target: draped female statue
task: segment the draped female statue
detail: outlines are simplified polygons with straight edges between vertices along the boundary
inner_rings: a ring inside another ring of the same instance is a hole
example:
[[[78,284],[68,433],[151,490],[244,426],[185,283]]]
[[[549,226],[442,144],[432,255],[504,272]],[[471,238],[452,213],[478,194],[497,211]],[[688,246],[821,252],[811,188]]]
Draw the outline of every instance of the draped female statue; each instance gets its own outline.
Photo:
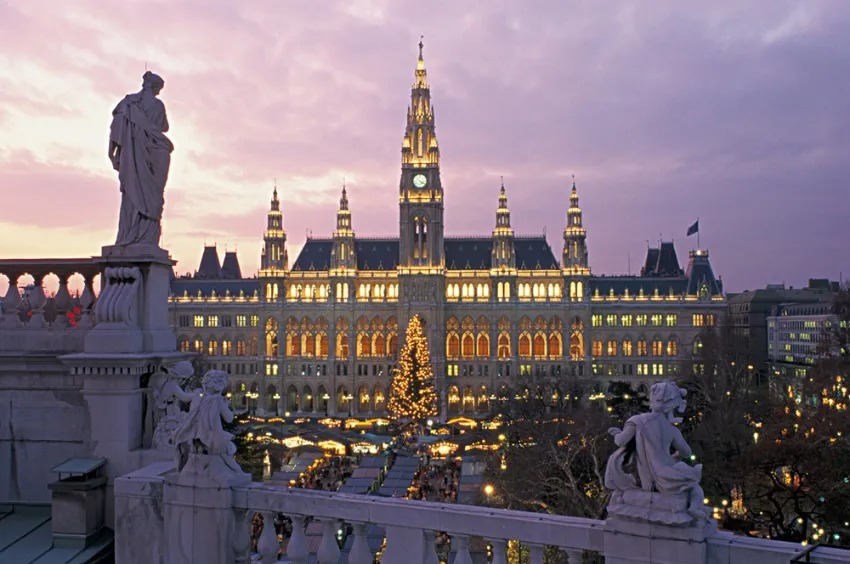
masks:
[[[164,105],[157,97],[164,86],[163,79],[147,70],[143,76],[143,86],[140,92],[125,96],[114,109],[110,133],[110,142],[108,154],[114,169],[118,171],[121,194],[120,218],[116,245],[147,244],[158,246],[161,234],[161,221],[164,203],[164,190],[168,175],[173,144],[164,134],[169,128]]]

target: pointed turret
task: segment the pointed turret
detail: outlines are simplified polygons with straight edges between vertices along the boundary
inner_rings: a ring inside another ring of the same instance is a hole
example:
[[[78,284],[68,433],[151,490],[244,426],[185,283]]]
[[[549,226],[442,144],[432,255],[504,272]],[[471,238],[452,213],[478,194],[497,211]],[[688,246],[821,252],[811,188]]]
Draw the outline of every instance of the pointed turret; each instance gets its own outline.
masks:
[[[286,271],[288,267],[288,253],[286,247],[286,233],[282,225],[283,219],[276,184],[270,204],[270,209],[267,215],[267,227],[264,233],[264,247],[261,259],[261,275],[273,276]]]
[[[511,226],[510,221],[510,212],[504,183],[502,180],[498,202],[498,208],[496,212],[496,225],[493,231],[492,267],[501,270],[510,269],[514,269],[516,264],[515,260],[514,231]]]
[[[411,102],[408,108],[407,119],[407,125],[402,146],[402,164],[407,166],[418,167],[439,166],[439,150],[435,132],[434,112],[430,96],[430,88],[427,81],[427,74],[424,63],[423,52],[424,44],[420,40],[419,47],[419,56],[415,73],[415,78],[411,93]]]
[[[562,271],[565,278],[564,288],[568,293],[571,301],[584,301],[586,293],[590,271],[586,241],[586,230],[583,226],[582,219],[582,211],[580,207],[575,179],[574,177],[570,197],[570,205],[568,211],[567,224],[564,230],[564,244],[562,256]]]
[[[343,184],[339,208],[337,212],[337,221],[336,228],[333,233],[333,247],[331,255],[331,268],[337,272],[336,275],[353,274],[356,264],[356,250],[354,233],[352,227],[351,216],[345,183],[343,180]]]

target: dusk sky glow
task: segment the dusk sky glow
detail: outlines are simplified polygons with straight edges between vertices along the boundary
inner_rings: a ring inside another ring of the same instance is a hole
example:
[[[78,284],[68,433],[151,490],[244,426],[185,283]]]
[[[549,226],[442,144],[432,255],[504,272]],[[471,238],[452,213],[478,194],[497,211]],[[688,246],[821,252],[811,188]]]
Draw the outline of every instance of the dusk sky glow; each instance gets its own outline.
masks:
[[[171,251],[180,273],[196,270],[204,242],[238,250],[243,273],[254,273],[259,265],[265,216],[276,178],[293,262],[309,228],[315,237],[332,234],[343,176],[348,187],[353,226],[358,236],[397,236],[400,151],[420,35],[425,35],[425,62],[434,103],[445,194],[447,235],[489,235],[494,225],[500,179],[503,175],[516,234],[546,234],[559,257],[572,174],[576,175],[593,273],[618,274],[639,271],[648,242],[674,238],[683,267],[697,239],[684,237],[687,227],[699,216],[702,243],[729,292],[781,281],[800,287],[810,277],[850,276],[850,1],[722,0],[708,3],[539,0],[531,3],[490,0],[371,1],[193,0],[98,2],[94,1],[0,0],[0,234],[3,258],[89,256],[114,242],[120,198],[117,179],[106,156],[111,110],[125,94],[139,90],[145,65],[166,80],[161,97],[168,111],[174,150],[166,197],[162,246]]]

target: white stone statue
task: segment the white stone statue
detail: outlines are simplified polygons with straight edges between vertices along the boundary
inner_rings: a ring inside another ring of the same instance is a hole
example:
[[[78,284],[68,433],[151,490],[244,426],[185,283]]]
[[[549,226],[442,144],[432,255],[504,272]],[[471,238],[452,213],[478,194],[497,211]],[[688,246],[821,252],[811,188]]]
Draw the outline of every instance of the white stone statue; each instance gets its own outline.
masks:
[[[232,443],[233,435],[223,430],[222,421],[233,422],[234,415],[230,408],[228,400],[222,394],[228,383],[228,376],[226,372],[217,370],[209,370],[203,378],[203,392],[198,399],[192,402],[191,408],[187,416],[173,434],[172,441],[174,445],[178,472],[182,470],[188,460],[189,454],[219,455],[227,468],[235,472],[242,472],[234,457],[237,447]]]
[[[653,384],[650,393],[650,412],[630,417],[622,430],[615,428],[608,429],[619,449],[609,457],[604,484],[613,491],[608,508],[609,514],[657,520],[670,524],[685,524],[693,520],[703,521],[709,514],[704,505],[704,494],[700,484],[702,465],[692,466],[683,461],[691,456],[691,449],[674,423],[682,421],[673,414],[684,410],[686,390],[679,388],[672,380]],[[636,473],[629,472],[627,468],[634,462]],[[671,454],[671,446],[676,452]]]
[[[158,246],[161,234],[161,220],[164,204],[164,190],[168,175],[173,144],[164,134],[169,128],[164,105],[157,97],[164,85],[163,79],[147,70],[143,76],[143,86],[140,92],[125,96],[113,111],[108,154],[114,168],[119,174],[120,189],[122,194],[118,233],[115,245],[146,244]]]
[[[170,370],[157,373],[151,379],[149,386],[152,390],[153,420],[154,429],[152,442],[155,449],[167,449],[174,448],[171,439],[173,434],[187,416],[187,412],[181,410],[181,403],[193,403],[200,398],[200,393],[196,391],[184,391],[180,384],[194,374],[194,369],[190,361],[180,361]]]

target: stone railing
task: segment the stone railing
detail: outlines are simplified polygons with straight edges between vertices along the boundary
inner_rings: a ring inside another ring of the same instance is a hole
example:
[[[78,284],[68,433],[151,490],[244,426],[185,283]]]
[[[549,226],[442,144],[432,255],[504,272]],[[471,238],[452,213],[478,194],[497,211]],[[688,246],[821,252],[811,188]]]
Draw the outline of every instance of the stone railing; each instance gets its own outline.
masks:
[[[196,562],[202,545],[212,549],[215,559],[202,561],[251,563],[252,559],[251,521],[259,512],[265,525],[255,547],[264,562],[275,562],[279,552],[285,555],[284,561],[299,564],[314,560],[321,564],[372,564],[383,534],[385,541],[381,556],[381,564],[437,564],[441,561],[434,547],[437,532],[449,535],[455,564],[473,564],[485,555],[470,550],[470,546],[487,546],[491,564],[505,564],[507,541],[517,541],[528,551],[530,564],[543,564],[547,547],[558,548],[569,564],[588,562],[624,563],[705,564],[789,564],[792,560],[820,564],[850,564],[850,551],[821,546],[814,549],[798,544],[740,536],[706,527],[700,536],[699,529],[661,526],[639,521],[610,519],[604,521],[489,508],[317,491],[259,484],[214,485],[213,471],[192,486],[177,477],[173,463],[160,462],[116,480],[116,562]],[[273,525],[278,514],[286,515],[292,522],[292,533],[281,547]],[[354,538],[340,546],[341,532],[350,531]]]
[[[385,563],[439,564],[435,544],[436,532],[449,534],[455,564],[473,564],[469,543],[474,537],[483,538],[492,548],[492,564],[506,564],[507,541],[516,540],[529,549],[531,564],[542,564],[546,546],[555,546],[567,554],[569,564],[581,564],[584,550],[602,552],[604,540],[604,521],[468,506],[297,489],[289,489],[257,484],[235,491],[235,507],[242,528],[237,546],[248,546],[250,519],[257,512],[263,515],[265,524],[274,523],[275,516],[280,512],[293,520],[292,534],[286,546],[286,555],[294,564],[306,562],[310,555],[310,544],[305,533],[305,520],[309,518],[320,523],[323,533],[316,555],[320,564],[338,564],[340,556],[337,534],[343,522],[352,526],[354,536],[347,562],[351,564],[372,564],[374,558],[367,540],[368,525],[376,525],[386,530],[386,544],[380,560]],[[265,561],[274,561],[279,548],[278,539],[273,526],[266,525],[256,547]],[[247,562],[247,554],[238,555]]]
[[[71,352],[82,350],[84,336],[94,323],[93,312],[96,299],[92,283],[102,267],[89,258],[69,258],[65,259],[16,259],[0,260],[0,273],[8,278],[9,286],[4,297],[0,319],[0,331],[4,331],[5,335],[0,346],[4,351],[50,351]],[[79,298],[72,298],[68,285],[69,279],[76,274],[80,274],[85,282]],[[54,296],[45,296],[44,283],[49,274],[58,277],[58,288]],[[20,290],[19,279],[25,275],[30,275],[34,282]]]

